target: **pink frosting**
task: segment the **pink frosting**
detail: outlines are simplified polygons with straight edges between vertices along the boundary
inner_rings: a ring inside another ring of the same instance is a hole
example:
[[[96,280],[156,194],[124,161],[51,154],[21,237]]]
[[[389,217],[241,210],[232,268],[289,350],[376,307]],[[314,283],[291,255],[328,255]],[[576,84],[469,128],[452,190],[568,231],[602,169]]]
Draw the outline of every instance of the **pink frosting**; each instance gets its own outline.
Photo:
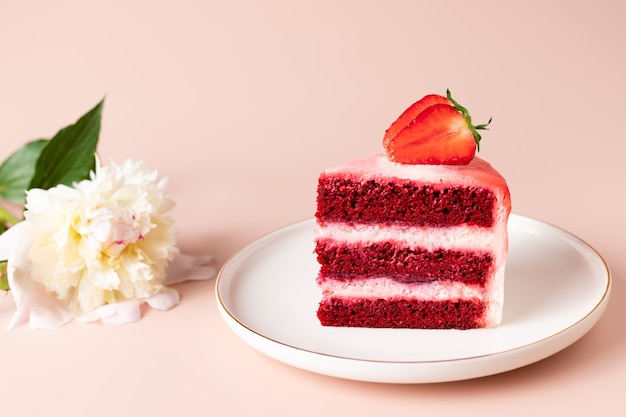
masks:
[[[419,164],[413,165],[396,163],[391,161],[383,154],[376,154],[366,158],[347,162],[325,171],[321,174],[356,179],[407,179],[418,182],[441,184],[444,186],[455,185],[488,187],[494,191],[505,210],[510,213],[511,205],[509,190],[505,179],[488,162],[476,156],[468,165],[425,165]]]

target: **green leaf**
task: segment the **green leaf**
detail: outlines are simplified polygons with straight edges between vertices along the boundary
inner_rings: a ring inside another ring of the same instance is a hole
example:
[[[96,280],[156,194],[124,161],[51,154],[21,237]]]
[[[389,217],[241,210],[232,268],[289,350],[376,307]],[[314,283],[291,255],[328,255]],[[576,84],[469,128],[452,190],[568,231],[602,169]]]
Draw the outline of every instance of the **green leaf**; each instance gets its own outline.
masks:
[[[74,183],[89,177],[89,172],[95,168],[95,154],[100,130],[102,109],[104,103],[104,99],[74,124],[61,129],[50,141],[42,151],[36,165],[35,173],[28,187],[47,189],[62,184],[70,186]]]
[[[0,196],[7,200],[23,203],[25,198],[25,190],[28,188],[35,171],[35,165],[42,151],[49,141],[46,139],[40,139],[29,142],[6,159],[0,166]]]

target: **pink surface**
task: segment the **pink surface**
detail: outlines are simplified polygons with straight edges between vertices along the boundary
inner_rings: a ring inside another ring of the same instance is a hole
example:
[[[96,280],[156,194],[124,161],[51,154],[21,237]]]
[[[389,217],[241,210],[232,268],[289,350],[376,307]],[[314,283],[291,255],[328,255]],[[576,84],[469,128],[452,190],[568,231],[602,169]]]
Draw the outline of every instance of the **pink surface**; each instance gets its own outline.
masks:
[[[63,0],[55,1],[6,2],[0,6],[0,156],[2,160],[25,141],[54,134],[106,96],[100,150],[102,160],[138,157],[170,178],[170,195],[177,201],[176,216],[183,252],[214,255],[220,264],[258,236],[314,214],[316,181],[320,171],[341,162],[382,152],[382,138],[390,123],[410,104],[427,93],[443,94],[448,87],[478,122],[494,116],[489,131],[483,134],[480,155],[506,176],[515,212],[553,223],[583,238],[604,256],[615,275],[612,298],[604,317],[585,337],[559,354],[522,369],[477,380],[430,385],[386,385],[348,381],[309,373],[262,356],[235,336],[218,317],[213,281],[178,285],[183,302],[170,312],[147,311],[140,323],[124,326],[71,324],[57,331],[4,330],[14,309],[11,297],[0,297],[1,408],[3,415],[152,415],[321,415],[328,411],[355,415],[409,414],[525,416],[539,411],[546,415],[615,415],[623,406],[622,385],[626,375],[626,333],[622,324],[626,313],[624,238],[626,224],[623,216],[626,142],[623,137],[626,60],[623,55],[625,5],[615,1],[578,2],[552,1],[499,2],[251,1],[222,2],[176,1],[86,2]]]

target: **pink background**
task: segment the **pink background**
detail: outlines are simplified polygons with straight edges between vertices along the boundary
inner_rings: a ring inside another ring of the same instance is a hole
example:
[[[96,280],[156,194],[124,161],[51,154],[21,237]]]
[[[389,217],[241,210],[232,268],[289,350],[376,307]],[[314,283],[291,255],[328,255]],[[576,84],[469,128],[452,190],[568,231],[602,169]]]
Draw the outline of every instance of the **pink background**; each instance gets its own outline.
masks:
[[[624,218],[626,87],[625,31],[626,4],[618,1],[444,1],[112,1],[1,1],[0,8],[0,156],[2,160],[29,139],[49,137],[106,97],[99,153],[104,160],[138,157],[170,178],[170,195],[178,202],[174,214],[181,233],[180,245],[186,253],[214,255],[219,265],[260,235],[313,215],[316,179],[320,170],[336,163],[382,151],[381,140],[385,129],[406,106],[427,93],[444,93],[448,87],[479,123],[493,116],[492,129],[484,135],[480,155],[496,166],[509,181],[515,212],[555,224],[581,237],[605,257],[614,275],[613,297],[603,318],[583,339],[555,356],[514,371],[475,380],[429,385],[388,385],[341,380],[296,369],[261,355],[237,338],[218,317],[213,281],[179,285],[184,301],[169,313],[148,311],[139,323],[123,326],[87,326],[73,323],[57,331],[4,330],[14,309],[11,297],[0,297],[0,411],[6,416],[47,415],[294,415],[405,415],[417,413],[447,415],[615,415],[623,406],[623,383],[626,377],[625,291]]]

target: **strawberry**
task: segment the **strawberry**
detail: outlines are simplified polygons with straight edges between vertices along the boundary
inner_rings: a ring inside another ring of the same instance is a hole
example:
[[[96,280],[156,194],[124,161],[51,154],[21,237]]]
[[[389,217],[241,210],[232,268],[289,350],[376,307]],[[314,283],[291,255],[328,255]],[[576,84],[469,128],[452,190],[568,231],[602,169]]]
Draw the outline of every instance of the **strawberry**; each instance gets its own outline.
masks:
[[[474,126],[467,110],[452,98],[448,89],[446,97],[435,95],[429,95],[410,106],[388,129],[383,140],[383,144],[391,161],[407,164],[468,164],[473,158],[478,149],[481,137],[477,130],[486,130],[491,120],[484,124]]]

